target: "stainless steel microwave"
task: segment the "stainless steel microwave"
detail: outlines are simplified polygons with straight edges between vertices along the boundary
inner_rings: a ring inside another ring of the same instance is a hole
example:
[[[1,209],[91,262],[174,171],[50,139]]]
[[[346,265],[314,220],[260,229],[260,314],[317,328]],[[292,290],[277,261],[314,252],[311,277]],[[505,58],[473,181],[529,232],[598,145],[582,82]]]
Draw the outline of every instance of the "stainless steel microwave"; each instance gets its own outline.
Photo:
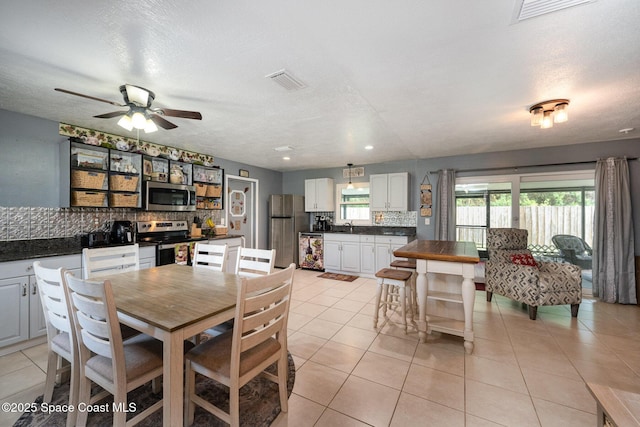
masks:
[[[195,186],[157,182],[153,181],[145,181],[144,190],[144,206],[146,211],[196,211],[196,199]]]

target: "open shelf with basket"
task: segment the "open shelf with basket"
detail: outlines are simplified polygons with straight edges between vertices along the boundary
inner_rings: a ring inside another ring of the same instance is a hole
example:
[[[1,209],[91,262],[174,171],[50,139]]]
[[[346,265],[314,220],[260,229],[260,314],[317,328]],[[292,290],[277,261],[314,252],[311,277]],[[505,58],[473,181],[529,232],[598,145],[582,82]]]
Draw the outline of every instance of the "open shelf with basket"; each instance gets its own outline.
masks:
[[[142,158],[141,154],[122,151],[71,141],[70,194],[70,207],[116,207],[139,208],[141,204],[141,184]]]
[[[194,184],[196,188],[196,209],[206,209],[219,210],[223,209],[223,194],[224,170],[219,168],[194,165],[193,172]]]

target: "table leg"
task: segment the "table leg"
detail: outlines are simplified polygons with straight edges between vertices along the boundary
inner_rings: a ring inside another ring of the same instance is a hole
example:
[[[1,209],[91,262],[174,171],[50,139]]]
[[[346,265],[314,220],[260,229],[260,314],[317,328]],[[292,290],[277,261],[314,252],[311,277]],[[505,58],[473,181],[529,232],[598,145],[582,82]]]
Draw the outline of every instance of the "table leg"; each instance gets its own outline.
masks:
[[[426,273],[427,265],[427,261],[422,259],[417,259],[416,266],[417,277],[416,278],[416,288],[418,307],[418,311],[419,311],[417,323],[419,339],[422,343],[426,342],[428,323],[427,325],[426,310],[426,306],[428,285],[428,281]]]
[[[469,264],[470,267],[464,266],[463,269],[463,279],[461,289],[463,304],[465,326],[464,327],[464,346],[467,354],[471,354],[474,346],[473,341],[474,341],[473,324],[473,312],[475,300],[475,284],[473,278],[474,276],[473,265]]]
[[[184,338],[182,329],[169,333],[168,331],[165,336],[163,348],[163,426],[179,426],[183,425],[183,398],[184,388],[183,384],[184,362]]]

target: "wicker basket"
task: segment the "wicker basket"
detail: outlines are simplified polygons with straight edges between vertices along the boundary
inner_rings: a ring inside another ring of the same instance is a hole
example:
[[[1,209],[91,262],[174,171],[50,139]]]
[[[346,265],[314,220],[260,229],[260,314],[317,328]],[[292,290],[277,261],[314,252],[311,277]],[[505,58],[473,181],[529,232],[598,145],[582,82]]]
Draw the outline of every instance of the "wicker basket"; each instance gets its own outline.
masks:
[[[217,197],[215,198],[221,197],[222,191],[222,187],[218,185],[207,185],[206,197]]]
[[[216,226],[214,229],[214,234],[217,235],[226,235],[228,232],[228,228],[226,227],[222,227]]]
[[[139,176],[123,175],[110,175],[109,182],[110,180],[110,190],[117,191],[136,191],[138,187]]]
[[[205,184],[200,183],[196,183],[195,185],[196,191],[196,196],[205,196],[207,191],[207,187],[209,187]]]
[[[102,172],[87,171],[81,170],[72,170],[71,175],[71,187],[77,188],[96,189],[102,189],[105,179],[106,173]]]
[[[106,196],[106,193],[99,192],[83,191],[71,191],[71,206],[96,207],[103,207]]]
[[[109,196],[109,207],[138,207],[138,194],[127,194],[111,193]]]

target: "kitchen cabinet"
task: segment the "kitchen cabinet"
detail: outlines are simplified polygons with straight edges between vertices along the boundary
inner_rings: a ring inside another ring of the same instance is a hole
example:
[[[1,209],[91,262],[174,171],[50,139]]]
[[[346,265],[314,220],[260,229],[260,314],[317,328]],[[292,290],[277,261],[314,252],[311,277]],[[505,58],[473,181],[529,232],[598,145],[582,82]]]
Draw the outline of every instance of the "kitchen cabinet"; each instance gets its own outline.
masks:
[[[324,261],[325,271],[337,273],[358,273],[366,277],[373,277],[377,271],[383,268],[388,268],[391,262],[396,259],[392,252],[416,238],[412,236],[366,235],[343,233],[324,233]]]
[[[240,236],[230,236],[226,238],[211,239],[208,243],[218,245],[227,245],[227,255],[225,271],[228,273],[235,273],[236,265],[240,247],[244,247],[244,237]]]
[[[350,235],[338,233],[325,233],[324,240],[325,271],[340,271],[358,273],[360,272],[360,235]]]
[[[33,260],[20,260],[0,264],[0,318],[0,348],[19,344],[46,335],[46,326],[42,307],[35,277],[33,273]],[[38,258],[42,265],[49,268],[56,268],[63,267],[81,278],[82,273],[81,266],[81,255],[69,255],[56,257]]]
[[[397,259],[393,254],[394,251],[405,245],[409,242],[408,237],[404,236],[386,236],[375,236],[376,271],[384,268],[388,268],[393,261]]]
[[[146,246],[139,247],[139,269],[144,269],[151,268],[156,266],[156,245]]]
[[[185,163],[183,162],[170,160],[169,165],[169,182],[173,184],[193,185],[193,165],[190,163]]]
[[[169,172],[169,160],[157,157],[143,156],[143,179],[147,182],[149,180],[159,182],[168,182]]]
[[[331,178],[320,178],[316,179],[309,179],[305,180],[305,212],[333,212],[335,208],[334,191],[334,180]]]
[[[202,166],[198,165],[193,165],[193,179],[196,190],[196,209],[208,209],[219,210],[223,209],[223,201],[224,193],[223,189],[224,173],[223,169]]]
[[[409,176],[407,172],[399,172],[401,173],[381,174],[376,174],[370,175],[370,211],[408,211],[408,197],[409,193],[408,184]]]
[[[77,207],[118,207],[139,208],[141,203],[142,154],[133,153],[84,144],[73,140],[70,145],[70,206]]]
[[[364,274],[369,274],[373,275],[377,272],[376,265],[375,236],[368,235],[361,235],[360,240],[361,263],[360,272]]]

